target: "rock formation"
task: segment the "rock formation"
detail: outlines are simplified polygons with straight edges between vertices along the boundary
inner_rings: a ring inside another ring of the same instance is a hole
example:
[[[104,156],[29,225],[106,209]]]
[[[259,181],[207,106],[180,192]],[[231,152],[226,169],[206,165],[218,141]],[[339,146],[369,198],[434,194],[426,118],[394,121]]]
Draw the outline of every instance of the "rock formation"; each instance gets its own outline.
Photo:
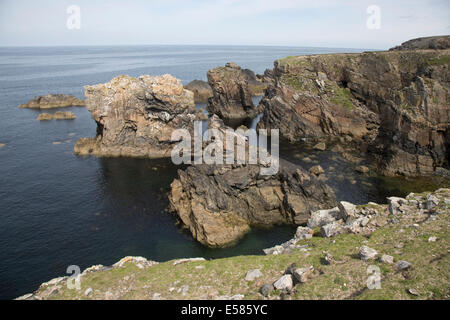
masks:
[[[146,157],[156,158],[161,157],[169,157],[175,142],[171,142],[171,134],[176,129],[185,129],[192,130],[195,117],[195,105],[192,91],[185,90],[179,80],[170,75],[156,76],[143,75],[137,78],[121,75],[113,79],[108,83],[85,87],[86,105],[97,125],[97,138],[81,138],[75,145],[74,150],[76,154],[84,155]]]
[[[211,165],[205,164],[189,166],[186,170],[178,170],[178,178],[173,181],[169,198],[171,211],[176,213],[183,225],[189,229],[195,239],[205,245],[212,247],[228,246],[233,244],[248,232],[252,226],[269,226],[279,224],[305,224],[313,211],[335,205],[336,201],[334,193],[329,187],[301,168],[280,159],[280,170],[275,175],[262,175],[260,171],[260,165],[251,165],[247,163],[242,165]],[[217,129],[215,122],[219,119],[215,116],[209,122]]]
[[[207,109],[211,114],[215,114],[224,119],[239,119],[252,118],[258,114],[259,110],[253,103],[252,96],[256,89],[250,90],[249,79],[251,76],[248,71],[242,70],[239,66],[234,63],[227,63],[225,67],[219,67],[208,71],[207,75],[209,84],[213,91],[213,97],[209,99]]]
[[[398,50],[408,50],[423,49],[421,50],[430,49],[439,50],[446,49],[450,49],[450,36],[436,36],[432,37],[426,37],[414,39],[405,42],[401,45],[390,49],[391,51]]]
[[[194,101],[197,103],[207,103],[209,98],[213,97],[213,92],[210,85],[207,82],[199,80],[194,80],[185,86],[185,89],[192,91],[194,94]]]
[[[19,106],[19,108],[45,109],[59,108],[73,106],[84,106],[85,102],[82,100],[77,98],[72,95],[54,94],[47,94],[49,95],[35,97],[34,99],[25,104]]]
[[[73,112],[64,112],[58,111],[53,114],[45,113],[41,113],[37,118],[37,120],[43,121],[47,121],[55,119],[56,120],[72,120],[77,118]]]
[[[383,174],[426,175],[434,172],[437,167],[448,167],[450,163],[450,146],[449,57],[450,49],[445,50],[429,50],[374,52],[358,54],[335,54],[292,57],[276,61],[274,70],[270,73],[273,78],[261,102],[265,110],[260,127],[280,129],[281,134],[292,141],[307,137],[318,139],[331,136],[339,137],[347,146],[351,141],[361,150],[367,150],[370,158]]]

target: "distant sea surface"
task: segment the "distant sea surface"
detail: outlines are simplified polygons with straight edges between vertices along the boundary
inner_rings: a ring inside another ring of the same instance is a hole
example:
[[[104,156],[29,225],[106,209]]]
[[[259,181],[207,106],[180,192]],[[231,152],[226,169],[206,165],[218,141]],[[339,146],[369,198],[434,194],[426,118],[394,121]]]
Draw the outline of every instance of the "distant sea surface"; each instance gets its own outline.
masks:
[[[262,254],[262,249],[290,239],[295,231],[292,227],[281,226],[268,230],[255,230],[234,247],[226,249],[207,249],[193,240],[190,234],[176,226],[174,217],[164,210],[168,207],[167,193],[178,169],[168,160],[120,159],[100,159],[93,157],[78,157],[73,154],[73,146],[78,138],[95,136],[96,126],[86,108],[74,107],[64,109],[75,113],[78,119],[71,121],[52,121],[42,122],[35,120],[40,111],[16,108],[36,96],[51,93],[71,94],[84,99],[83,86],[106,82],[121,74],[136,76],[147,74],[156,75],[170,73],[186,84],[195,79],[205,80],[208,69],[233,61],[260,74],[267,68],[272,68],[275,59],[293,55],[364,51],[354,49],[223,46],[114,46],[110,47],[56,47],[0,48],[0,143],[5,144],[0,150],[0,299],[10,299],[35,290],[41,283],[65,274],[68,265],[78,265],[82,269],[95,264],[111,265],[124,256],[143,256],[151,260],[162,261],[183,257],[217,258],[245,254]],[[330,184],[335,188],[340,199],[359,203],[382,200],[389,190],[372,181],[372,186],[360,187],[330,179]],[[304,152],[300,145],[286,147],[282,152],[293,162]],[[314,159],[325,166],[340,166],[330,160],[326,153],[320,153]]]

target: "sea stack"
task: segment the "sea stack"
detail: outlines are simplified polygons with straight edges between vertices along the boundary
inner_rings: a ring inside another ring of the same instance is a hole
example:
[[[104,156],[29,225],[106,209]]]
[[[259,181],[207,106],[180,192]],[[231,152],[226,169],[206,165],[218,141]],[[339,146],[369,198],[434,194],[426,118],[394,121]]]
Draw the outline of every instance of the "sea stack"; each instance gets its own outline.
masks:
[[[78,141],[74,148],[75,153],[81,155],[90,155],[113,157],[119,156],[159,158],[170,157],[170,152],[176,142],[171,141],[172,132],[177,129],[193,130],[193,123],[195,119],[195,111],[194,94],[190,91],[184,89],[181,81],[168,74],[160,76],[143,75],[137,78],[124,75],[118,76],[107,83],[90,86],[85,86],[86,105],[97,125],[97,136],[93,138],[83,138]]]

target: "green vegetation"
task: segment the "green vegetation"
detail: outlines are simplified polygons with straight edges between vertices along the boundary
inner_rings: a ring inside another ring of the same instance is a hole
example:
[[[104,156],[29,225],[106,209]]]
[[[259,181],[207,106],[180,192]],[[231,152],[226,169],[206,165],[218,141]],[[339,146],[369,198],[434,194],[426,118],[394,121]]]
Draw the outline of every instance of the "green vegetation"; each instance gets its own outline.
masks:
[[[352,98],[353,97],[349,88],[341,88],[336,86],[336,87],[332,88],[334,89],[334,95],[330,98],[331,102],[335,104],[343,107],[349,111],[351,111],[355,108],[351,100]]]
[[[150,299],[157,293],[164,299],[206,299],[242,294],[247,299],[263,299],[258,292],[262,285],[273,282],[281,276],[290,264],[295,263],[301,268],[313,264],[315,271],[309,282],[297,286],[289,297],[293,299],[450,299],[450,258],[449,254],[450,234],[449,230],[450,216],[445,209],[435,220],[423,221],[418,228],[411,227],[407,221],[378,229],[368,237],[354,234],[344,234],[331,239],[318,237],[316,232],[314,237],[300,244],[308,244],[307,250],[299,250],[289,254],[274,256],[242,256],[208,261],[190,262],[174,266],[172,261],[161,263],[146,269],[140,269],[132,263],[126,263],[124,267],[89,274],[83,277],[81,290],[69,290],[64,286],[50,299]],[[376,249],[380,255],[385,254],[392,255],[396,261],[403,260],[411,262],[413,267],[405,272],[397,272],[394,265],[384,264],[374,260],[365,263],[357,257],[359,248],[364,245]],[[381,271],[381,290],[367,290],[368,266],[378,266]],[[244,281],[246,272],[253,269],[260,269],[264,276],[252,282]],[[334,256],[335,262],[330,265],[323,265],[324,251]],[[83,294],[88,287],[94,290],[88,298]],[[430,236],[438,237],[436,242],[428,242]],[[410,288],[417,291],[418,297],[409,293]],[[276,292],[272,292],[271,299],[279,298]],[[189,286],[184,295],[181,288]]]
[[[441,56],[430,58],[426,63],[427,65],[432,66],[438,66],[447,65],[447,67],[450,63],[450,56],[448,55],[441,55]]]

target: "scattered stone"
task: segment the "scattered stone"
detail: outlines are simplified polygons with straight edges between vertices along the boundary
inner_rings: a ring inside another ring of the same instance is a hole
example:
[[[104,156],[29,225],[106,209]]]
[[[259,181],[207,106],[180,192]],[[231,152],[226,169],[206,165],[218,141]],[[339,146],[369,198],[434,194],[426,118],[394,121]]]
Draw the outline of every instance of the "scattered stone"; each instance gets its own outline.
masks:
[[[309,171],[310,173],[316,175],[314,176],[319,176],[325,173],[324,169],[319,165],[315,166],[313,166]]]
[[[175,266],[181,264],[190,262],[194,262],[205,261],[205,259],[203,258],[188,258],[186,259],[179,259],[174,261],[173,264]]]
[[[330,265],[334,263],[335,261],[333,256],[327,252],[325,252],[325,255],[323,259],[322,258],[322,263],[326,265]]]
[[[291,274],[286,274],[288,275],[284,275],[276,281],[275,281],[273,285],[275,289],[279,290],[284,291],[290,292],[292,290],[293,286],[293,279]]]
[[[262,286],[259,291],[264,297],[268,297],[270,294],[270,293],[274,291],[274,286],[271,284],[266,284]]]
[[[409,288],[408,291],[411,295],[418,296],[420,295],[418,291],[412,288]]]
[[[364,174],[369,172],[371,170],[368,167],[364,166],[359,166],[355,168],[356,171],[360,173],[363,173]]]
[[[388,197],[389,210],[391,214],[395,215],[401,213],[401,210],[398,209],[404,204],[407,204],[407,200],[406,200],[402,198],[394,197],[390,197],[389,199]]]
[[[132,263],[138,266],[138,268],[140,264],[141,268],[147,268],[152,266],[158,264],[158,262],[146,260],[148,259],[141,257],[135,257],[129,256],[123,258],[112,266],[116,268],[121,267],[122,267],[127,263]]]
[[[434,236],[430,237],[429,236],[428,242],[432,243],[430,242],[436,242],[438,238]]]
[[[321,233],[323,237],[329,238],[345,232],[345,230],[340,223],[336,222],[335,222],[328,224],[321,227]]]
[[[314,236],[313,235],[314,231],[311,228],[307,227],[300,227],[302,226],[298,227],[295,236],[296,238],[301,240],[310,239]]]
[[[307,282],[309,277],[313,274],[314,270],[314,267],[312,266],[307,266],[309,267],[295,269],[293,273],[294,278],[300,283],[305,283]]]
[[[316,151],[317,150],[323,151],[326,150],[326,144],[323,142],[321,142],[317,144],[313,147]]]
[[[395,265],[395,266],[398,271],[404,271],[410,269],[412,265],[410,262],[406,261],[402,261],[404,260],[400,261]]]
[[[253,281],[257,279],[258,278],[263,276],[262,272],[258,269],[256,269],[254,270],[248,271],[245,277],[245,280],[248,281]]]
[[[370,260],[375,259],[378,254],[379,253],[375,250],[366,246],[364,246],[360,248],[359,252],[359,256],[361,260],[366,261]]]
[[[341,219],[341,213],[338,207],[335,208],[327,210],[322,210],[316,211],[312,213],[310,218],[307,223],[308,227],[312,229],[317,227],[321,227]]]
[[[348,202],[343,201],[338,204],[339,211],[340,209],[341,217],[346,221],[347,221],[351,219],[355,219],[357,216],[357,209],[356,205],[353,204]]]
[[[85,290],[84,294],[85,296],[89,296],[93,293],[93,289],[91,288],[89,288]]]
[[[154,293],[152,299],[153,300],[161,300],[161,294],[159,293]]]
[[[383,254],[380,258],[380,262],[388,264],[393,264],[394,262],[394,257],[389,255]]]
[[[426,209],[428,210],[432,210],[439,205],[439,199],[435,196],[430,194],[430,195],[427,196],[426,203]]]

